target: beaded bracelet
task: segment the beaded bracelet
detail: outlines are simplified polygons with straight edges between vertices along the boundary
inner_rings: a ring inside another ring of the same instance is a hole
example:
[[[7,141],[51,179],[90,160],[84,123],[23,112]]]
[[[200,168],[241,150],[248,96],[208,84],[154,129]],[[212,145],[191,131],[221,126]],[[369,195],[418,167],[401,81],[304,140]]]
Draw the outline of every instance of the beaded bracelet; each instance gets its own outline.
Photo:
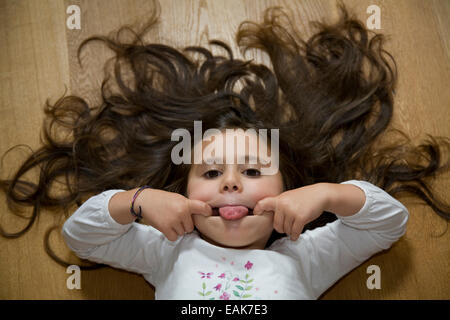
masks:
[[[141,187],[136,191],[136,192],[133,197],[130,208],[130,213],[137,218],[137,220],[143,219],[142,214],[141,206],[139,206],[139,213],[136,213],[133,208],[134,207],[134,203],[136,199],[140,192],[147,188],[151,188],[152,187],[146,185]]]

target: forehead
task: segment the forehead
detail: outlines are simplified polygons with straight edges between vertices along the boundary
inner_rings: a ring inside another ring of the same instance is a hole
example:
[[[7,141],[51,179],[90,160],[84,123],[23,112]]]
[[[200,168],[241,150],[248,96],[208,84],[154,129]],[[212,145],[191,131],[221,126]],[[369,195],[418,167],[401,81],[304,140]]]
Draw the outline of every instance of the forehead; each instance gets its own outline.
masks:
[[[243,159],[247,162],[250,161],[254,161],[259,158],[267,158],[270,154],[270,147],[268,149],[267,138],[258,134],[257,130],[251,129],[244,130],[242,129],[227,129],[225,130],[220,130],[206,131],[203,137],[203,139],[194,144],[193,153],[194,157],[199,160],[201,155],[203,160],[210,158],[219,159],[221,158],[225,160],[224,163],[228,163],[231,158],[235,164],[237,159],[241,164]]]

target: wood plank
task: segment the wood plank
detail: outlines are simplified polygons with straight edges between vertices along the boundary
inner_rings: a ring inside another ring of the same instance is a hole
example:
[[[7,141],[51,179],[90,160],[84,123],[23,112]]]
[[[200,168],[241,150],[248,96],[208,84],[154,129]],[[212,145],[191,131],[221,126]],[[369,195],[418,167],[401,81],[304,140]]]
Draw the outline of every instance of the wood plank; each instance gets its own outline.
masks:
[[[4,49],[0,53],[0,154],[19,143],[27,144],[35,150],[40,146],[39,134],[44,116],[42,111],[46,98],[53,102],[64,93],[64,84],[69,88],[68,92],[82,96],[94,107],[99,101],[99,90],[103,74],[103,62],[111,56],[111,51],[96,43],[86,46],[81,55],[83,67],[79,66],[76,57],[76,49],[83,39],[94,34],[107,34],[122,25],[142,21],[148,16],[151,7],[149,1],[94,0],[54,1],[22,0],[18,1],[2,0],[0,4],[0,43]],[[363,22],[368,18],[367,7],[376,3],[381,9],[381,32],[389,36],[386,48],[397,60],[399,75],[393,124],[408,133],[418,146],[428,134],[450,137],[448,104],[450,100],[450,56],[448,35],[450,31],[450,6],[447,0],[422,1],[418,0],[346,0],[346,4]],[[446,223],[429,208],[406,196],[400,199],[410,210],[410,218],[406,235],[388,251],[379,253],[345,276],[323,295],[322,299],[450,299],[449,263],[450,259],[449,234]],[[44,211],[38,223],[23,237],[13,240],[0,238],[0,299],[154,299],[153,289],[141,276],[113,268],[82,272],[82,290],[69,290],[66,286],[67,272],[45,253],[42,237],[49,226],[63,223],[64,216]],[[264,1],[164,0],[161,4],[161,23],[145,37],[150,41],[160,42],[180,48],[190,45],[202,45],[217,53],[216,47],[207,45],[207,40],[220,39],[231,45],[236,57],[243,57],[234,43],[234,35],[240,22],[245,20],[260,21],[264,8],[273,5],[283,6],[295,16],[296,26],[307,34],[312,32],[308,21],[321,18],[332,19],[337,16],[336,1],[306,1],[268,0]],[[24,226],[26,221],[6,212],[5,196],[0,193],[0,224],[11,232]],[[23,147],[21,152],[8,154],[1,170],[1,177],[6,178],[29,151]],[[379,265],[382,277],[382,290],[370,290],[366,287],[367,269],[371,265]],[[67,6],[77,4],[81,9],[81,30],[69,30],[66,26]],[[55,232],[51,238],[52,245],[57,253],[76,263],[80,262],[65,245],[60,235]],[[448,201],[449,173],[437,178],[434,184],[437,196]],[[267,56],[253,50],[244,57],[268,64]]]

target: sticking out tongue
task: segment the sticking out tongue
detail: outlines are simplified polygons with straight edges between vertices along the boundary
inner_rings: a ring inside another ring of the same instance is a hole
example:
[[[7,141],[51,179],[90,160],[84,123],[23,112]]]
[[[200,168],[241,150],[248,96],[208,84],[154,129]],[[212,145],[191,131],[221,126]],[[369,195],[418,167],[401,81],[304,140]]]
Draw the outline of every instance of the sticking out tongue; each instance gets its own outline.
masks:
[[[221,217],[227,220],[236,220],[241,218],[247,215],[248,213],[248,208],[244,206],[225,206],[219,208],[219,213]]]

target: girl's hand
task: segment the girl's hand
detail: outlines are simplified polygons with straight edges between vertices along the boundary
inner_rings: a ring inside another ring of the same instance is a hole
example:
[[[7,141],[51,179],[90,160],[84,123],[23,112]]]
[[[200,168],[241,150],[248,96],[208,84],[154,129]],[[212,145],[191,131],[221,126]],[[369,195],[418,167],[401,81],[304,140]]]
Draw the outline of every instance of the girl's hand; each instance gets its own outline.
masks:
[[[169,241],[176,241],[178,236],[182,236],[186,233],[191,233],[194,229],[192,214],[200,214],[206,216],[212,216],[212,208],[206,203],[202,201],[189,199],[179,194],[156,189],[145,189],[140,193],[135,201],[134,206],[135,211],[138,212],[140,205],[142,209],[142,215],[146,222],[163,233]]]
[[[274,229],[280,233],[285,233],[290,236],[290,239],[294,241],[298,239],[305,225],[319,217],[328,205],[329,193],[328,184],[324,183],[315,184],[295,189],[284,192],[277,196],[273,197],[267,197],[259,201],[254,208],[253,215],[260,215],[269,212],[274,213]]]

